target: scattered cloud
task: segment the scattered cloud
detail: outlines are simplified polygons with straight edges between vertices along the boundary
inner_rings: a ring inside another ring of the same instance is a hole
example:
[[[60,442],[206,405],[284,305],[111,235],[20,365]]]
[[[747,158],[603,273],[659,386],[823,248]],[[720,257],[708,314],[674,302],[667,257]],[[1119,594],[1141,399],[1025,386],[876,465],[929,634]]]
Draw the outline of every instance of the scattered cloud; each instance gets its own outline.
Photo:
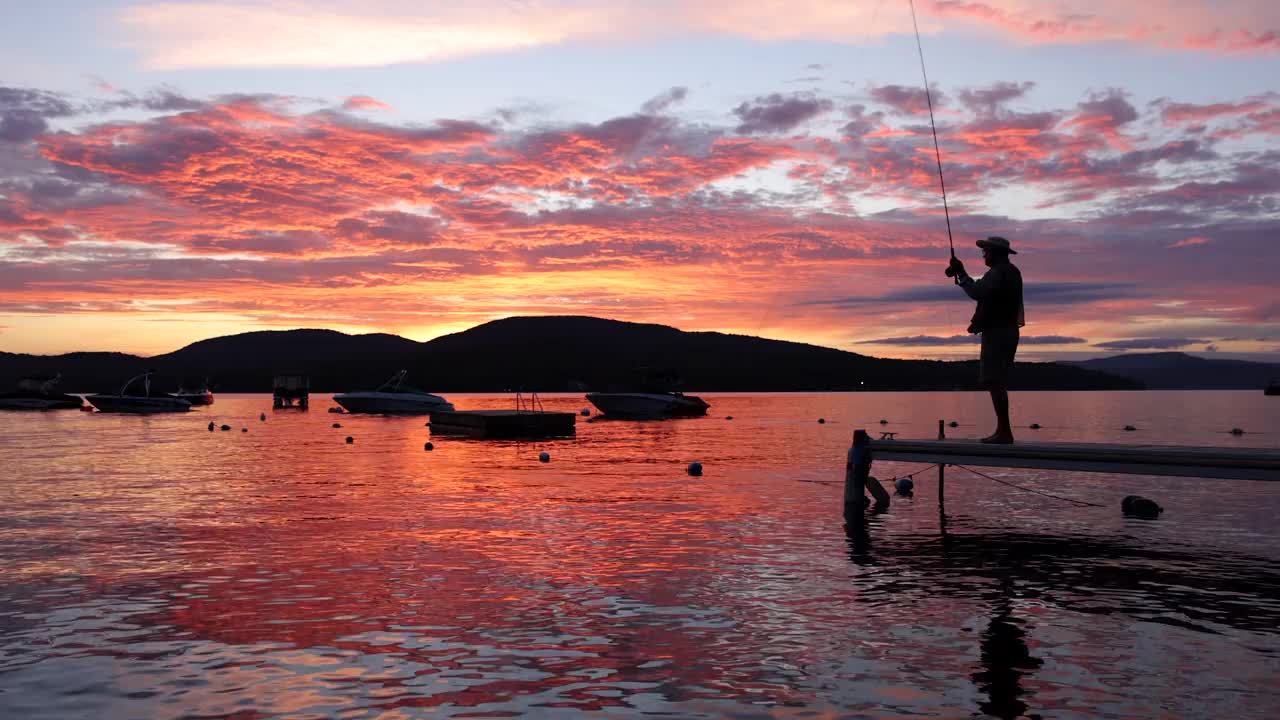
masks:
[[[1166,247],[1173,248],[1177,248],[1208,244],[1211,240],[1209,238],[1201,236],[1194,236],[1176,241]]]
[[[1075,305],[1107,301],[1138,296],[1140,292],[1136,285],[1115,283],[1065,282],[1030,282],[1024,286],[1024,301],[1028,306],[1041,305]],[[893,304],[933,303],[953,301],[973,302],[958,288],[946,284],[938,286],[921,286],[892,291],[880,296],[856,296],[804,301],[800,305],[820,305],[852,309],[870,305]]]
[[[775,93],[749,102],[745,102],[734,108],[733,113],[742,121],[735,130],[742,134],[754,134],[784,132],[790,131],[821,114],[835,108],[832,100],[820,99],[808,93],[798,93],[786,96]]]
[[[355,95],[346,98],[342,105],[343,109],[348,110],[386,110],[391,108],[391,106],[368,96],[360,95]]]
[[[177,87],[85,99],[30,88],[0,88],[0,111],[18,119],[0,143],[0,312],[78,312],[77,308],[172,318],[176,314],[232,314],[262,323],[277,317],[335,318],[334,325],[380,328],[453,327],[515,312],[588,312],[620,319],[695,318],[687,327],[782,335],[836,344],[855,326],[875,343],[927,349],[965,325],[973,302],[941,276],[946,241],[936,195],[932,140],[915,113],[919,96],[881,92],[883,103],[848,107],[848,99],[818,93],[767,94],[726,109],[719,119],[682,117],[685,86],[662,91],[634,113],[590,122],[513,112],[502,123],[444,117],[417,123],[395,121],[393,114],[352,112],[379,102],[360,95],[335,101],[249,94],[186,96]],[[961,199],[951,207],[958,248],[972,253],[972,236],[1007,235],[1026,251],[1017,257],[1025,275],[1028,316],[1040,334],[1024,336],[1024,344],[1079,345],[1105,320],[1101,335],[1186,334],[1188,342],[1234,352],[1251,341],[1188,340],[1272,333],[1279,309],[1272,296],[1280,153],[1166,120],[1172,101],[1137,106],[1122,93],[1104,92],[1067,105],[1026,112],[1014,107],[1030,86],[1013,82],[951,92],[943,138],[950,188]],[[1064,218],[1026,219],[1006,216],[1010,195],[1076,203]],[[1225,128],[1280,109],[1280,95],[1228,114]],[[1152,252],[1209,238],[1222,253]],[[1197,307],[1213,322],[1152,329]]]
[[[26,143],[49,129],[48,119],[73,115],[77,112],[75,106],[61,95],[46,91],[26,88],[10,87],[0,87],[0,143]]]
[[[642,112],[649,115],[654,115],[662,113],[684,100],[688,94],[688,88],[681,86],[677,86],[671,88],[667,91],[645,102],[642,107]]]
[[[924,88],[908,87],[897,85],[888,85],[870,88],[868,94],[876,103],[887,106],[895,113],[905,115],[927,115],[929,110],[930,99],[935,109],[945,106],[948,101],[945,95],[939,91],[933,90],[927,94]]]
[[[1136,339],[1119,340],[1094,343],[1095,347],[1117,350],[1132,350],[1139,349],[1162,350],[1176,349],[1193,345],[1209,343],[1210,341],[1204,339],[1186,338],[1140,338]]]
[[[729,35],[767,41],[857,42],[911,31],[911,20],[903,13],[880,12],[874,4],[797,0],[782,14],[773,0],[548,0],[536,4],[485,0],[463,3],[405,3],[394,0],[367,0],[358,10],[340,3],[247,2],[243,0],[205,0],[198,2],[145,0],[127,5],[113,16],[113,35],[152,69],[231,67],[362,67],[415,62],[435,62],[487,53],[500,53],[568,43],[632,44],[691,34]],[[1280,52],[1280,11],[1270,0],[1241,0],[1215,6],[1208,22],[1202,5],[1184,0],[1156,0],[1138,5],[1104,0],[1077,0],[1067,7],[1059,3],[1029,3],[1024,0],[927,0],[920,5],[923,33],[982,31],[1031,44],[1127,43],[1194,52],[1269,54]]]
[[[1001,110],[1006,103],[1022,98],[1035,87],[1035,83],[1029,81],[1019,82],[1002,81],[983,88],[974,88],[962,90],[958,95],[960,103],[981,116],[989,116],[994,115]]]
[[[981,341],[981,336],[976,334],[967,335],[935,336],[924,335],[882,338],[871,340],[859,341],[858,344],[871,344],[892,345],[912,347],[925,347],[946,346],[964,344],[975,344]],[[1021,336],[1019,345],[1062,345],[1088,343],[1086,339],[1076,337],[1051,335],[1047,336]]]

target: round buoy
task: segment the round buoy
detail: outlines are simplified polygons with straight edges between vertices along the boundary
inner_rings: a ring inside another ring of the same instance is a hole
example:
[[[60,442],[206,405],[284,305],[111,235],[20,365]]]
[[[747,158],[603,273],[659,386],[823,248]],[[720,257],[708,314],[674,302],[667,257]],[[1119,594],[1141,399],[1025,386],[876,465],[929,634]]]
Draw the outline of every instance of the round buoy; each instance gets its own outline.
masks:
[[[691,462],[687,468],[687,473],[691,476],[701,476],[703,473],[703,468],[701,462]]]
[[[334,422],[332,425],[333,428],[340,428],[343,426],[339,423]]]
[[[1228,432],[1235,436],[1240,436],[1246,433],[1242,428],[1234,427]]]
[[[960,427],[958,422],[953,420],[949,424],[948,422],[949,427],[954,428]]]
[[[583,416],[589,416],[591,413],[589,409],[587,408],[582,408],[580,411],[580,415]]]
[[[343,408],[339,407],[330,407],[327,412],[331,413],[340,414],[344,412]]]
[[[898,494],[903,495],[907,495],[911,494],[915,484],[911,478],[901,478],[895,481],[895,488]]]
[[[228,431],[231,429],[229,425],[224,424],[220,426],[220,430],[224,431]]]
[[[1041,429],[1042,426],[1038,423],[1033,423],[1028,427],[1031,429]]]
[[[247,427],[243,427],[242,429],[242,433],[246,433],[248,432],[248,428]]]
[[[428,441],[424,445],[424,450],[429,451],[433,451],[434,447],[433,443]]]
[[[1136,427],[1132,425],[1127,425],[1122,429],[1125,431],[1136,431]]]
[[[544,451],[539,454],[538,458],[540,462],[546,463],[550,461],[550,457],[549,453]]]
[[[351,436],[347,436],[344,441],[348,444],[353,444],[355,439]]]
[[[824,418],[820,418],[816,421],[820,424],[825,424],[825,422],[826,422]]]
[[[1123,498],[1121,505],[1122,514],[1126,516],[1147,519],[1157,519],[1164,509],[1154,501],[1141,496],[1131,495]]]
[[[264,412],[262,414],[261,412],[259,417],[260,421],[264,421],[266,420],[266,416]]]
[[[213,432],[215,429],[215,423],[211,421],[208,426],[207,425],[208,431]]]
[[[725,420],[730,421],[734,419],[732,415],[730,415],[725,417]]]
[[[879,422],[879,424],[883,425],[887,425],[888,424],[888,420],[886,419],[881,419]]]

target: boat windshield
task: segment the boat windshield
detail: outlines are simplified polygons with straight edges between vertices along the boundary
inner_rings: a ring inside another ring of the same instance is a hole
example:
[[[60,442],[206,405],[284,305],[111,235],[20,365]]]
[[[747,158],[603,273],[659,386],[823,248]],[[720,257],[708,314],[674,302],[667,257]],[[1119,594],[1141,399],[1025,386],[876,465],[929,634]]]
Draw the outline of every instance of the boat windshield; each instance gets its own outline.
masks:
[[[123,396],[131,394],[128,391],[131,385],[142,379],[142,396],[150,397],[150,385],[149,378],[153,371],[148,371],[131,378],[121,387],[119,395]]]
[[[385,383],[377,388],[376,392],[399,393],[405,393],[425,395],[430,395],[431,393],[410,385],[403,380],[407,374],[407,370],[401,370]]]

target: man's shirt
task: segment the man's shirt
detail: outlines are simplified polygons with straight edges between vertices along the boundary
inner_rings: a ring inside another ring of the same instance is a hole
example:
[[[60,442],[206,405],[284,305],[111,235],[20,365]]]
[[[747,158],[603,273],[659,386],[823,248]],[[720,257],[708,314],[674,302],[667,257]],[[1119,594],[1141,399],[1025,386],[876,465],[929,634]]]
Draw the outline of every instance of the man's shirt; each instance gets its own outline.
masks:
[[[1004,262],[991,267],[981,278],[975,280],[963,272],[957,279],[957,284],[972,298],[976,300],[978,304],[968,329],[969,333],[980,333],[988,329],[999,328],[1018,328],[1026,325],[1022,289],[1023,285],[1021,273],[1012,263]]]

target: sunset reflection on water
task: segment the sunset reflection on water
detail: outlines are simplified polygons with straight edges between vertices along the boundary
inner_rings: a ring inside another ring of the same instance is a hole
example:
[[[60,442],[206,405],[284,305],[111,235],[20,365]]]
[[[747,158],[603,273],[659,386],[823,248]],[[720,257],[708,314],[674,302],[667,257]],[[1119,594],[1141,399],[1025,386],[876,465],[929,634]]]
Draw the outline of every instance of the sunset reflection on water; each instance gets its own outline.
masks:
[[[423,419],[269,411],[266,396],[220,396],[215,406],[180,416],[128,417],[71,413],[0,414],[0,458],[11,472],[0,493],[5,554],[0,559],[0,716],[28,718],[569,716],[574,714],[799,717],[864,715],[1149,717],[1156,708],[1176,716],[1269,717],[1277,710],[1273,682],[1280,672],[1280,542],[1270,524],[1280,504],[1270,484],[992,470],[999,477],[1106,506],[1075,508],[949,469],[944,533],[930,473],[917,476],[916,494],[870,520],[869,548],[855,553],[841,527],[839,497],[844,453],[854,427],[878,428],[882,417],[905,436],[930,436],[939,418],[959,420],[958,435],[986,434],[989,409],[978,394],[705,395],[714,404],[707,418],[659,422],[579,421],[575,438],[534,443],[432,437]],[[1280,422],[1273,399],[1236,393],[1025,394],[1015,398],[1015,413],[1044,417],[1041,438],[1123,442],[1122,425],[1138,421],[1151,442],[1277,446]],[[1132,491],[1159,498],[1167,512],[1160,522],[1125,520],[1118,499]],[[461,409],[508,406],[509,396],[450,396]],[[547,408],[574,411],[586,404],[580,395],[543,398]],[[882,478],[920,467],[877,462]],[[1217,426],[1251,428],[1246,436],[1210,435]],[[707,469],[698,479],[683,471],[695,459]],[[232,432],[206,431],[208,420],[232,425]]]

